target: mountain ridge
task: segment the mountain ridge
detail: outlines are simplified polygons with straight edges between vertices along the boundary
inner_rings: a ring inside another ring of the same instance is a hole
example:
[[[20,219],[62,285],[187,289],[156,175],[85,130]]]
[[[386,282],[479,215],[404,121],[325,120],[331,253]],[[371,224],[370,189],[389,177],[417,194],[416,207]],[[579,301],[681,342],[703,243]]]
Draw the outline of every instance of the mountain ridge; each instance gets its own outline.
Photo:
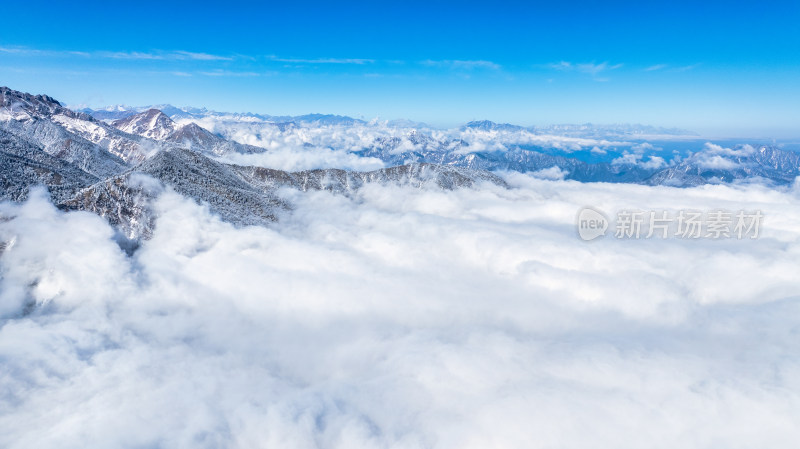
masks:
[[[345,170],[334,168],[292,171],[226,162],[225,156],[266,154],[271,150],[231,141],[189,120],[180,124],[158,109],[148,109],[108,123],[84,113],[70,110],[51,97],[24,93],[1,87],[0,98],[0,200],[22,201],[34,185],[45,185],[54,201],[63,209],[92,211],[106,218],[127,238],[134,240],[150,236],[156,219],[150,204],[166,188],[208,206],[212,212],[236,226],[268,225],[292,208],[278,193],[283,187],[306,191],[324,190],[351,196],[368,184],[377,183],[445,189],[468,188],[486,182],[507,188],[504,178],[493,172],[516,171],[554,179],[688,187],[711,183],[759,182],[774,186],[791,184],[800,174],[800,154],[771,146],[734,145],[733,149],[707,143],[703,149],[668,163],[652,153],[645,163],[645,146],[611,162],[588,163],[573,157],[536,151],[517,145],[486,145],[473,137],[493,139],[503,133],[532,133],[529,128],[478,120],[465,125],[466,134],[449,135],[410,128],[397,135],[375,137],[364,147],[348,146],[348,155],[379,159],[386,167],[369,171]],[[306,123],[282,122],[272,124],[279,133],[307,132],[306,128],[331,131],[331,123],[343,123],[341,127],[355,126],[358,131],[369,124],[342,116],[314,114],[305,116]],[[618,132],[654,132],[661,128],[625,126]],[[581,125],[576,129],[565,127],[563,132],[582,132],[594,125]],[[192,113],[203,114],[208,110],[195,109]]]

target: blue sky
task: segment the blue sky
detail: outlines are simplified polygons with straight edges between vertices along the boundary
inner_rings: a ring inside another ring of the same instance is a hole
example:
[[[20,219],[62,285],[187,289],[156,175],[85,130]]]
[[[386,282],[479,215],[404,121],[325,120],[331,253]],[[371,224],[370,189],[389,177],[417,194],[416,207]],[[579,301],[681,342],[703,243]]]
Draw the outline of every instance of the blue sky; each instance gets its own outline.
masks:
[[[0,84],[16,89],[51,95],[67,103],[97,106],[121,103],[136,105],[164,103],[273,114],[334,113],[367,118],[408,118],[446,127],[478,118],[527,125],[588,122],[603,123],[629,122],[689,128],[709,135],[800,136],[800,2],[599,2],[390,2],[312,3],[218,2],[209,7],[197,2],[103,2],[59,3],[29,1],[4,4],[4,22],[0,35]]]

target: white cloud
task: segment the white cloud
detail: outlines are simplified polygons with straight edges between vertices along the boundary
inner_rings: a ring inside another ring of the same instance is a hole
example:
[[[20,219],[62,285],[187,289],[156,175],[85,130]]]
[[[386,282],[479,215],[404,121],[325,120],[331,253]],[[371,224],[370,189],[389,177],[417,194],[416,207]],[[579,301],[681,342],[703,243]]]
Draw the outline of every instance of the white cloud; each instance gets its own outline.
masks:
[[[199,74],[207,76],[216,77],[257,77],[262,75],[262,73],[247,71],[243,72],[218,69],[216,70],[199,72]]]
[[[180,51],[176,51],[171,54],[174,58],[182,59],[180,58],[186,59],[208,61],[228,60],[232,60],[232,57],[224,56],[217,55],[199,52]]]
[[[697,160],[697,165],[703,168],[710,169],[728,170],[737,168],[739,165],[738,163],[729,159],[726,159],[718,155],[701,155]]]
[[[648,142],[643,142],[631,146],[631,150],[637,153],[643,154],[644,153],[650,151],[650,152],[655,151],[660,151],[664,148],[654,146],[654,145]]]
[[[699,64],[694,64],[678,67],[677,67],[673,70],[677,72],[682,72],[692,70],[698,67],[701,64],[697,63]]]
[[[531,173],[531,176],[542,179],[555,180],[562,180],[569,172],[560,168],[560,167],[555,166],[548,168],[539,170]]]
[[[654,64],[656,65],[649,66],[644,69],[644,71],[656,71],[661,70],[668,67],[667,64]]]
[[[621,68],[624,64],[609,64],[608,62],[596,63],[573,63],[565,61],[561,61],[557,63],[550,64],[547,66],[555,70],[568,71],[576,71],[596,77],[603,72],[614,70]]]
[[[614,70],[622,67],[622,64],[611,65],[605,62],[598,64],[593,63],[577,64],[575,66],[579,71],[595,76],[602,72],[609,70]]]
[[[243,58],[249,58],[243,55],[231,56],[227,56],[181,50],[165,51],[166,50],[144,51],[94,51],[52,50],[38,49],[27,47],[0,47],[0,53],[14,54],[24,56],[65,57],[70,57],[75,56],[87,58],[101,58],[116,59],[139,60],[183,60],[206,61],[230,61],[240,57]]]
[[[313,147],[298,150],[289,147],[273,149],[265,153],[253,154],[244,154],[232,153],[217,159],[223,162],[247,166],[256,166],[291,171],[296,171],[327,168],[334,168],[361,171],[368,171],[382,168],[386,165],[379,159],[359,156],[345,151],[327,148]]]
[[[360,65],[371,64],[376,61],[372,59],[350,58],[315,58],[311,59],[303,58],[281,58],[273,56],[269,58],[274,61],[279,62],[298,64],[349,64]]]
[[[612,164],[617,165],[636,165],[642,158],[642,154],[632,153],[625,151],[621,156],[616,158],[612,160]]]
[[[607,150],[604,149],[597,146],[593,146],[590,151],[595,154],[602,155],[603,155],[607,154]]]
[[[296,208],[272,228],[234,228],[210,216],[206,209],[167,191],[156,204],[160,214],[154,237],[128,258],[113,243],[111,228],[88,213],[60,213],[37,195],[24,206],[0,206],[0,242],[14,242],[0,257],[0,354],[4,373],[0,380],[0,447],[96,447],[511,447],[549,446],[586,447],[704,447],[788,447],[800,437],[795,418],[800,414],[800,367],[796,355],[799,242],[797,194],[759,187],[706,186],[690,189],[550,181],[510,173],[511,190],[491,186],[454,192],[372,185],[352,199],[322,193],[283,192]],[[711,240],[620,241],[609,237],[587,245],[576,237],[573,221],[579,207],[589,204],[608,212],[623,208],[761,208],[766,217],[760,240]],[[25,302],[41,303],[22,316]]]
[[[502,68],[499,64],[485,60],[426,60],[421,63],[428,66],[439,66],[446,67],[457,70],[466,70],[483,69],[498,70]]]
[[[228,61],[233,60],[233,57],[185,51],[158,51],[150,52],[128,51],[98,51],[87,54],[90,56],[105,58],[118,59],[143,60],[188,60],[211,61]]]
[[[743,145],[738,149],[733,149],[724,147],[707,141],[704,145],[703,152],[710,154],[720,155],[727,156],[739,156],[743,157],[751,155],[755,152],[755,148],[748,144]]]
[[[648,143],[645,143],[632,146],[632,152],[624,151],[622,155],[612,160],[612,165],[636,165],[644,169],[653,170],[661,168],[668,165],[662,157],[650,155],[647,161],[644,161],[644,156],[646,151],[656,151],[661,149]]]
[[[738,157],[746,157],[755,152],[755,148],[750,145],[744,145],[737,149],[727,148],[710,142],[704,144],[704,148],[693,156],[696,163],[699,167],[714,170],[730,170],[738,168],[742,165],[739,161],[732,159]]]
[[[375,167],[376,160],[359,160],[357,156],[349,153],[358,152],[374,145],[377,139],[398,139],[399,143],[391,153],[399,153],[421,149],[420,143],[411,140],[412,134],[432,139],[441,143],[441,148],[456,152],[469,153],[485,151],[505,151],[519,145],[528,145],[557,149],[567,152],[577,151],[587,148],[631,145],[630,142],[539,134],[526,130],[499,130],[459,129],[439,130],[427,128],[413,128],[409,126],[391,126],[387,123],[375,120],[365,124],[338,126],[293,127],[282,131],[272,123],[251,117],[219,116],[210,116],[198,119],[178,119],[180,125],[193,122],[212,132],[238,142],[268,149],[268,155],[243,158],[237,156],[236,163],[248,162],[261,165],[260,160],[277,162],[282,158],[289,164],[269,167],[290,170],[302,168],[364,168],[366,162],[371,167]],[[459,148],[453,147],[455,141],[462,141],[468,144]],[[306,160],[297,166],[293,161]],[[318,164],[312,160],[319,155]]]
[[[651,155],[647,157],[647,161],[643,160],[646,154],[662,150],[662,147],[657,147],[647,142],[642,142],[631,146],[631,152],[625,151],[622,156],[617,158],[612,161],[612,164],[623,165],[637,165],[642,168],[648,170],[654,170],[662,168],[668,165],[663,157]]]
[[[656,156],[649,156],[648,161],[640,163],[640,166],[645,169],[649,169],[653,170],[661,168],[667,166],[666,161],[662,157]]]
[[[549,67],[554,69],[561,70],[572,70],[574,65],[570,62],[564,61],[559,61],[561,62],[549,64]]]

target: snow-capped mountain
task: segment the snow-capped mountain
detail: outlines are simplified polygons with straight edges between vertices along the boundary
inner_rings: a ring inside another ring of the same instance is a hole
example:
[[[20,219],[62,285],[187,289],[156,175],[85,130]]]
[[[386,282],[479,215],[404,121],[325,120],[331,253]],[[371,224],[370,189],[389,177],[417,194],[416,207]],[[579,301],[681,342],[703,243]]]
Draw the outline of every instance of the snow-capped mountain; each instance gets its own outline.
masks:
[[[656,171],[645,169],[635,164],[589,163],[576,159],[517,147],[499,150],[471,150],[469,144],[460,140],[439,141],[412,133],[407,139],[396,138],[379,140],[372,146],[361,153],[364,157],[373,157],[383,160],[389,165],[417,162],[441,164],[478,170],[532,172],[557,168],[564,178],[585,182],[643,182]]]
[[[534,128],[538,133],[567,136],[593,138],[594,137],[601,137],[605,138],[612,137],[659,136],[698,136],[698,134],[692,131],[676,128],[667,128],[636,124],[621,124],[601,125],[588,123],[586,124],[564,124],[539,127]]]
[[[149,110],[120,119],[112,122],[112,126],[130,134],[133,134],[158,140],[164,140],[175,131],[176,127],[175,122],[161,111],[157,109],[149,109]]]
[[[192,149],[210,154],[219,156],[232,153],[251,154],[264,152],[264,148],[243,144],[225,139],[214,134],[194,123],[190,123],[181,126],[164,139],[180,147]]]
[[[189,107],[178,107],[166,104],[137,107],[124,106],[120,105],[99,109],[83,108],[77,109],[78,112],[85,113],[103,121],[115,121],[155,109],[160,111],[174,120],[189,119],[200,119],[210,117],[235,121],[259,121],[275,123],[293,123],[306,126],[348,126],[367,123],[362,120],[340,115],[315,113],[296,116],[273,116],[264,114],[248,113],[236,113],[213,111],[205,108]]]
[[[89,160],[89,155],[83,153],[112,155],[122,160],[123,164],[135,164],[140,163],[163,149],[190,145],[197,151],[203,151],[211,155],[222,155],[230,152],[251,153],[264,151],[260,148],[231,142],[193,125],[178,126],[170,117],[156,109],[150,109],[107,123],[82,112],[76,112],[64,107],[57,101],[47,96],[35,96],[3,88],[0,115],[6,129],[17,134],[21,134],[54,152],[62,152],[68,160]],[[103,177],[119,171],[119,161],[108,168],[109,163],[83,163],[82,168]],[[98,152],[91,144],[98,146],[105,151]]]
[[[0,199],[23,200],[34,185],[46,185],[54,201],[63,208],[93,211],[105,217],[129,238],[148,237],[155,218],[149,204],[166,187],[206,205],[225,220],[238,225],[263,225],[275,220],[292,208],[278,194],[279,189],[326,190],[349,196],[368,183],[431,185],[444,189],[468,187],[483,181],[505,186],[503,179],[492,172],[517,171],[553,179],[568,179],[585,182],[621,182],[684,187],[707,183],[752,181],[785,186],[800,176],[800,154],[776,147],[740,145],[730,148],[708,143],[702,149],[668,163],[648,150],[655,147],[586,136],[601,129],[590,126],[552,128],[565,135],[541,134],[541,130],[485,121],[471,122],[456,130],[434,130],[407,123],[402,128],[338,116],[312,114],[298,117],[267,117],[250,114],[224,115],[201,109],[163,107],[173,115],[152,107],[107,123],[83,112],[72,111],[51,97],[0,88]],[[313,148],[344,152],[351,158],[382,162],[387,168],[369,171],[349,171],[324,166],[314,170],[288,171],[246,162],[291,147],[291,157],[301,157]],[[572,156],[570,152],[592,146],[626,146],[623,156],[608,162],[588,162]],[[672,131],[648,127],[626,126],[603,129],[602,133],[663,133]],[[233,138],[255,141],[259,146],[236,142]],[[105,112],[122,113],[123,106]],[[236,164],[230,163],[230,156],[237,156]]]
[[[280,212],[289,210],[290,206],[275,193],[280,187],[289,187],[301,190],[326,190],[345,195],[353,193],[367,183],[391,183],[417,186],[432,185],[448,190],[471,186],[479,182],[490,182],[500,185],[506,185],[501,178],[488,172],[427,164],[415,164],[395,167],[368,172],[351,172],[333,169],[312,170],[293,173],[259,167],[249,167],[220,163],[194,151],[176,148],[163,151],[129,171],[86,188],[62,204],[63,208],[92,211],[105,217],[130,239],[146,238],[152,231],[155,219],[150,204],[165,185],[186,196],[208,205],[211,210],[227,221],[239,225],[264,225],[276,220]]]
[[[127,167],[126,161],[108,147],[102,147],[91,141],[90,137],[108,133],[113,134],[120,131],[102,125],[89,116],[66,109],[57,101],[48,96],[27,94],[12,90],[5,87],[0,87],[0,128],[52,156],[69,163],[73,164],[81,170],[99,177],[109,176]],[[95,126],[99,131],[93,134],[82,131]],[[81,124],[80,130],[70,126],[65,126],[65,123]]]
[[[151,202],[166,186],[207,206],[224,219],[238,225],[263,225],[277,219],[279,213],[291,208],[275,194],[279,188],[288,187],[303,190],[328,190],[348,195],[368,183],[399,183],[419,186],[430,184],[445,189],[468,187],[480,181],[504,184],[501,178],[487,172],[426,164],[416,164],[366,172],[323,169],[291,173],[267,168],[225,164],[211,158],[233,152],[250,155],[266,150],[229,141],[193,123],[179,126],[159,110],[147,110],[114,122],[120,129],[80,112],[71,111],[49,96],[36,96],[1,88],[0,124],[0,199],[23,201],[35,185],[45,185],[60,208],[92,211],[105,217],[126,236],[135,239],[149,236],[155,219],[150,206]]]
[[[0,200],[7,200],[20,201],[26,198],[31,187],[35,185],[45,185],[56,202],[66,200],[74,196],[78,190],[100,180],[97,176],[64,159],[51,155],[42,148],[7,131],[0,129],[0,188]]]
[[[359,154],[380,159],[391,165],[416,162],[436,163],[479,170],[498,171],[538,172],[552,170],[561,177],[582,182],[612,182],[643,183],[653,185],[669,185],[683,187],[711,183],[735,182],[743,180],[757,180],[778,185],[791,184],[800,173],[800,153],[764,145],[757,147],[742,144],[731,149],[708,143],[703,149],[666,167],[652,160],[642,164],[643,156],[631,154],[631,159],[591,163],[575,158],[528,149],[521,146],[499,149],[474,149],[464,140],[439,140],[414,132],[402,137],[379,139],[370,147]]]
[[[791,184],[800,174],[800,153],[767,146],[755,147],[743,145],[733,149],[707,144],[705,149],[692,155],[674,166],[660,170],[647,180],[648,185],[668,185],[684,187],[713,183],[734,182],[744,180],[756,180],[779,184]]]
[[[480,120],[478,121],[471,121],[460,128],[463,130],[470,129],[484,131],[514,131],[529,130],[531,129],[521,126],[504,123],[500,124],[487,120]]]
[[[359,156],[379,159],[387,165],[400,165],[408,163],[430,163],[485,170],[507,170],[525,172],[546,172],[563,178],[586,182],[632,182],[654,184],[689,185],[711,182],[726,182],[756,176],[782,185],[792,180],[793,169],[782,166],[772,170],[757,162],[752,167],[726,173],[717,173],[691,164],[707,151],[701,149],[692,160],[665,161],[658,154],[618,150],[622,157],[591,162],[572,156],[573,151],[594,148],[631,148],[635,144],[625,139],[644,139],[658,136],[679,141],[695,135],[691,131],[642,125],[596,125],[592,124],[527,127],[485,120],[469,122],[456,130],[441,131],[410,122],[368,123],[348,117],[316,114],[295,117],[220,113],[203,109],[164,106],[176,114],[175,119],[194,121],[213,131],[201,138],[185,139],[185,144],[209,148],[212,154],[221,154],[208,143],[214,136],[221,139],[218,143],[242,140],[268,147],[278,142],[296,146],[300,152],[305,147],[342,148]],[[771,151],[790,161],[796,153],[770,147]]]
[[[213,155],[219,156],[231,153],[238,153],[249,154],[263,152],[264,149],[227,140],[214,134],[192,122],[183,125],[179,125],[157,108],[147,110],[110,123],[111,125],[125,132],[159,141],[164,143],[165,148],[170,148],[178,146]]]
[[[70,110],[57,101],[47,96],[26,94],[3,87],[0,91],[2,102],[0,119],[4,118],[7,129],[14,129],[19,133],[25,134],[47,147],[54,145],[62,147],[67,152],[71,152],[72,142],[77,137],[97,145],[126,162],[133,163],[141,162],[159,149],[151,140],[129,134],[98,120],[87,114]],[[53,125],[60,129],[55,129]]]
[[[543,126],[536,126],[526,127],[504,123],[497,123],[487,120],[472,121],[464,125],[461,129],[470,129],[486,131],[519,131],[526,130],[538,134],[571,137],[594,138],[608,138],[650,136],[698,136],[695,132],[676,128],[666,128],[635,124],[624,124],[598,125],[589,123],[585,124],[566,124]]]
[[[105,121],[111,121],[121,119],[142,111],[140,111],[136,108],[121,104],[119,105],[114,105],[103,108],[94,109],[86,107],[69,107],[77,112],[85,113],[92,116],[98,120]]]

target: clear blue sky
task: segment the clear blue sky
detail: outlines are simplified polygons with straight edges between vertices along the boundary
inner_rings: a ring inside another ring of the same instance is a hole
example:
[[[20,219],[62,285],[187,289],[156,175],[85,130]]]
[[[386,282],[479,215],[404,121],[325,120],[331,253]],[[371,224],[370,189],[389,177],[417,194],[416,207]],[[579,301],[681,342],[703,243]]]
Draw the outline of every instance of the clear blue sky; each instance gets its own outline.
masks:
[[[121,103],[135,105],[166,103],[272,114],[333,113],[369,118],[407,118],[447,126],[478,118],[524,125],[575,122],[615,123],[626,122],[685,127],[710,134],[800,136],[800,2],[645,2],[574,1],[556,2],[322,2],[218,2],[208,6],[198,2],[5,2],[0,33],[0,84],[16,89],[51,95],[67,103],[97,106]]]

